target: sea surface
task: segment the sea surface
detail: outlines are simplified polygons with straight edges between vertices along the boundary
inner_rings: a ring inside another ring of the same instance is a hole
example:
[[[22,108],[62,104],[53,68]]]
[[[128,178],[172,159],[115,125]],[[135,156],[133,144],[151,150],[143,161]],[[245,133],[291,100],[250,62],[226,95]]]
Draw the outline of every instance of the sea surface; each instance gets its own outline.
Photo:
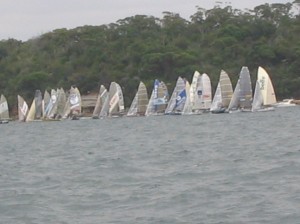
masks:
[[[75,121],[20,123],[16,121],[0,125],[0,224],[100,224],[112,223],[141,224],[155,223],[168,224],[242,224],[246,223],[295,224],[300,223],[300,106],[287,108],[278,108],[273,112],[222,114],[209,114],[186,116],[163,116],[128,118],[116,118],[97,120],[87,119]]]

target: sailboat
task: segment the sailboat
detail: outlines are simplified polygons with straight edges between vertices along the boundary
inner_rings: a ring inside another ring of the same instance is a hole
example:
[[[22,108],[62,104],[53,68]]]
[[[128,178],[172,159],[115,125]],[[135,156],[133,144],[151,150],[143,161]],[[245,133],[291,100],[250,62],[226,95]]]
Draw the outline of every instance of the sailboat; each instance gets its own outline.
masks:
[[[42,105],[43,103],[42,94],[40,90],[36,90],[35,93],[34,97],[35,105],[36,109],[35,107],[35,119],[39,120],[40,119],[42,118],[43,109],[43,105]]]
[[[54,119],[57,113],[58,98],[58,94],[56,90],[52,88],[50,98],[45,110],[44,114],[45,114],[44,116],[45,120],[50,120]]]
[[[260,83],[257,79],[256,83],[254,95],[253,100],[252,106],[252,110],[250,111],[254,112],[271,111],[275,110],[274,109],[274,107],[268,106],[264,106],[264,100],[260,84]]]
[[[211,82],[209,76],[205,73],[201,74],[195,71],[190,92],[192,109],[193,114],[200,114],[209,110],[211,106],[212,95],[211,90]]]
[[[41,121],[42,116],[43,112],[43,106],[42,95],[40,90],[36,90],[34,96],[34,97],[29,110],[27,116],[25,120],[26,122],[35,121]]]
[[[67,99],[66,96],[66,94],[63,88],[59,88],[61,89],[57,89],[57,105],[56,110],[55,119],[58,120],[64,116],[64,111]]]
[[[234,92],[227,111],[231,113],[234,112],[238,112],[242,111],[246,112],[247,111],[251,112],[252,102],[252,88],[250,76],[250,73],[247,66],[243,66],[240,72],[238,81],[237,82]]]
[[[109,95],[108,91],[104,91],[102,97],[101,96],[101,101],[103,101],[103,104],[99,114],[99,118],[103,118],[108,117],[109,113],[109,106],[110,108],[109,101],[110,103],[109,99]]]
[[[45,118],[46,116],[46,109],[50,101],[50,95],[48,91],[46,90],[45,89],[44,96],[44,97],[42,101],[42,112],[43,110],[42,115],[42,117]]]
[[[197,110],[197,106],[195,104],[195,99],[197,95],[197,89],[198,81],[200,74],[198,71],[195,71],[193,75],[192,81],[190,87],[190,102],[192,109],[192,111],[195,110],[193,111]]]
[[[138,90],[136,94],[128,111],[127,116],[144,116],[148,105],[149,100],[148,99],[148,95],[146,87],[144,83],[140,81],[139,85]]]
[[[78,120],[81,115],[81,111],[82,107],[81,102],[81,97],[79,89],[76,87],[71,86],[69,93],[69,94],[64,110],[64,114],[63,118],[71,118],[71,120]]]
[[[124,109],[125,111],[124,104],[124,100],[122,90],[119,84],[115,82],[113,82],[110,84],[109,93],[109,106],[108,115],[111,117],[119,117],[124,115]]]
[[[163,115],[165,111],[166,107],[168,103],[168,96],[169,98],[167,87],[163,81],[159,81],[158,79],[155,79],[154,83],[154,87],[148,104],[147,109],[145,113],[146,116],[157,115]]]
[[[258,83],[259,81],[260,88],[263,98],[263,105],[266,106],[272,105],[276,103],[277,102],[275,93],[272,82],[268,74],[265,69],[259,66],[258,70],[257,79]]]
[[[18,115],[19,121],[25,121],[25,120],[27,116],[28,110],[28,106],[26,102],[22,96],[19,95],[17,96],[18,100]]]
[[[166,109],[165,112],[166,115],[180,115],[183,113],[185,105],[187,99],[187,95],[186,84],[185,80],[180,77],[178,77],[176,84],[170,99]]]
[[[3,95],[1,95],[0,102],[0,124],[8,123],[9,121],[9,110],[7,101],[5,96]]]
[[[94,119],[98,119],[100,117],[100,113],[103,108],[105,101],[106,100],[108,96],[108,92],[106,88],[102,85],[101,84],[100,88],[96,103],[93,113],[92,118]]]
[[[25,120],[27,122],[34,121],[35,119],[36,106],[35,101],[34,98],[32,102],[29,110]]]
[[[228,107],[230,103],[233,94],[233,90],[231,81],[227,73],[223,70],[221,70],[219,81],[217,87],[211,106],[210,111],[213,113],[224,113]]]
[[[190,85],[188,81],[186,79],[185,81],[185,86],[186,94],[186,98],[184,106],[182,113],[182,115],[191,115],[192,113],[192,109],[190,97]]]
[[[270,78],[266,71],[261,67],[259,67],[258,70],[257,80],[256,84],[255,89],[252,106],[252,112],[261,111],[270,111],[274,110],[274,107],[270,106],[275,104],[276,102],[276,98],[273,86]]]

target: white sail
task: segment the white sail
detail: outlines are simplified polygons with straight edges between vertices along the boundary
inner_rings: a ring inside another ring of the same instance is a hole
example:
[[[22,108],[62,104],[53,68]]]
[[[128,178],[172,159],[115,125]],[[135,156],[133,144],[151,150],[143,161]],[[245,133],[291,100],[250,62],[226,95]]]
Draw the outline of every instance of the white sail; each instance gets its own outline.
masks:
[[[244,110],[249,110],[251,109],[252,101],[252,86],[251,82],[250,73],[248,69],[248,67],[244,66],[241,71],[240,74],[240,97],[239,104],[241,109]]]
[[[136,94],[127,113],[127,116],[137,116],[138,114],[138,95],[136,92]]]
[[[185,82],[186,86],[185,84],[186,95],[186,99],[184,107],[182,113],[182,115],[188,115],[192,114],[192,107],[190,97],[190,85],[188,81],[186,79]]]
[[[25,121],[28,111],[28,106],[24,99],[19,95],[17,96],[18,100],[18,113],[19,121]]]
[[[193,94],[194,94],[194,102],[192,103],[192,107],[193,113],[201,113],[201,111],[205,111],[210,109],[212,97],[211,88],[211,82],[209,76],[205,73],[199,76],[198,76],[196,89]]]
[[[0,102],[0,120],[9,120],[9,110],[7,101],[4,95],[1,95]]]
[[[80,116],[81,114],[82,107],[81,96],[79,89],[76,86],[75,88],[71,88],[69,97],[70,107],[70,112],[71,116]]]
[[[170,99],[166,109],[165,112],[165,114],[172,114],[176,113],[177,114],[181,114],[183,110],[186,99],[186,91],[185,86],[186,88],[185,81],[180,77],[178,77],[176,84]]]
[[[105,100],[108,94],[107,89],[102,85],[101,84],[99,91],[99,92],[96,103],[93,113],[93,118],[99,118],[101,110],[102,110]]]
[[[231,81],[227,73],[223,70],[221,70],[220,77],[219,81],[220,81],[221,94],[222,98],[222,103],[225,108],[228,108],[229,105],[233,94],[233,90]]]
[[[140,82],[137,93],[136,94],[134,98],[127,114],[127,116],[144,116],[147,108],[148,102],[149,101],[148,98],[147,90],[145,84],[142,82]]]
[[[211,106],[210,111],[213,112],[221,110],[223,108],[223,104],[222,100],[221,89],[220,82],[219,80],[217,87],[213,100]]]
[[[100,112],[99,117],[102,118],[107,117],[109,114],[109,94],[107,93],[104,97],[104,101],[103,106]]]
[[[46,115],[46,109],[50,101],[50,95],[48,91],[46,90],[45,89],[44,96],[42,103],[43,111],[42,115],[45,119]]]
[[[261,67],[259,67],[258,70],[257,80],[259,83],[261,91],[263,98],[263,105],[271,105],[276,103],[276,97],[272,83],[272,82],[267,72]]]
[[[219,81],[217,87],[211,106],[210,111],[214,113],[218,113],[225,112],[229,105],[233,94],[232,85],[228,75],[224,70],[221,70]]]
[[[232,98],[228,107],[228,109],[229,111],[234,110],[238,110],[239,105],[240,91],[240,80],[238,79],[235,89],[233,93]]]
[[[81,114],[82,105],[81,96],[79,89],[76,87],[71,86],[70,90],[69,91],[69,95],[66,103],[65,106],[63,114],[64,114],[63,118],[67,118],[69,117],[73,120],[77,120]]]
[[[115,82],[113,82],[110,84],[109,93],[109,112],[108,110],[109,116],[122,116],[124,112],[124,102],[122,90],[119,84]]]
[[[119,114],[122,114],[123,115],[125,109],[124,102],[123,92],[122,89],[118,83],[117,84],[117,90],[119,95],[118,99],[119,97]]]
[[[198,81],[200,74],[198,71],[195,71],[193,76],[192,81],[190,88],[190,100],[192,108],[193,110],[195,107],[195,99],[197,95],[197,87]]]
[[[26,122],[34,121],[35,119],[35,113],[36,109],[35,100],[33,100],[27,116],[26,118]]]
[[[258,110],[262,109],[263,103],[263,97],[260,85],[258,79],[256,83],[255,90],[253,99],[252,108],[252,112],[258,111]]]
[[[202,109],[206,110],[209,109],[210,109],[212,99],[211,86],[211,82],[209,76],[205,73],[201,75],[202,81],[202,93],[201,97],[202,105]]]
[[[65,92],[63,88],[59,88],[61,89],[57,89],[57,108],[55,116],[55,119],[58,119],[63,117],[64,115],[64,111],[67,99],[66,96]]]
[[[245,65],[241,70],[237,84],[234,91],[233,96],[230,102],[228,109],[229,111],[238,110],[246,111],[250,111],[252,106],[252,88],[249,70]]]
[[[155,115],[159,115],[164,114],[166,107],[168,103],[168,97],[169,97],[167,88],[164,82],[160,81],[156,79],[154,82],[154,86],[145,114],[147,116]]]
[[[53,89],[51,91],[50,99],[46,107],[45,111],[44,115],[45,113],[45,118],[53,118],[54,114],[56,114],[57,108],[57,91]]]

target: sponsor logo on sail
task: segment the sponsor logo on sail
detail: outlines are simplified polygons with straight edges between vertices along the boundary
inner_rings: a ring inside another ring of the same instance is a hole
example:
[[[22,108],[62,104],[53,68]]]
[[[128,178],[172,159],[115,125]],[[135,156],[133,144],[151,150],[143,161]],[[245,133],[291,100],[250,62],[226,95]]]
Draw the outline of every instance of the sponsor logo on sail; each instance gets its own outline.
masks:
[[[21,106],[20,110],[24,116],[25,115],[26,115],[28,108],[27,104],[24,103],[22,107]]]
[[[70,102],[73,106],[74,105],[79,103],[79,97],[75,94],[71,94],[70,97]]]
[[[51,98],[52,104],[56,104],[55,103],[57,99],[56,95],[51,95]]]
[[[260,84],[260,89],[263,90],[264,90],[265,86],[265,77],[261,77],[263,78],[259,80]]]

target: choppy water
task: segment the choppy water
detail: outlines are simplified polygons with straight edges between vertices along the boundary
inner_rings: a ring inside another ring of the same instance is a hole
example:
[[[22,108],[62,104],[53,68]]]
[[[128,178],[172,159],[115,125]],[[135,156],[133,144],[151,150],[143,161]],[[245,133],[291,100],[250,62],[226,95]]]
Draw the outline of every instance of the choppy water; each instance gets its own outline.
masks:
[[[34,224],[49,223],[53,224],[136,223],[221,223],[276,223],[280,224],[300,223],[300,106],[292,108],[279,108],[274,112],[187,116],[162,116],[142,118],[121,118],[101,120],[87,120],[56,122],[41,122],[25,123],[13,122],[0,126],[0,224]]]

